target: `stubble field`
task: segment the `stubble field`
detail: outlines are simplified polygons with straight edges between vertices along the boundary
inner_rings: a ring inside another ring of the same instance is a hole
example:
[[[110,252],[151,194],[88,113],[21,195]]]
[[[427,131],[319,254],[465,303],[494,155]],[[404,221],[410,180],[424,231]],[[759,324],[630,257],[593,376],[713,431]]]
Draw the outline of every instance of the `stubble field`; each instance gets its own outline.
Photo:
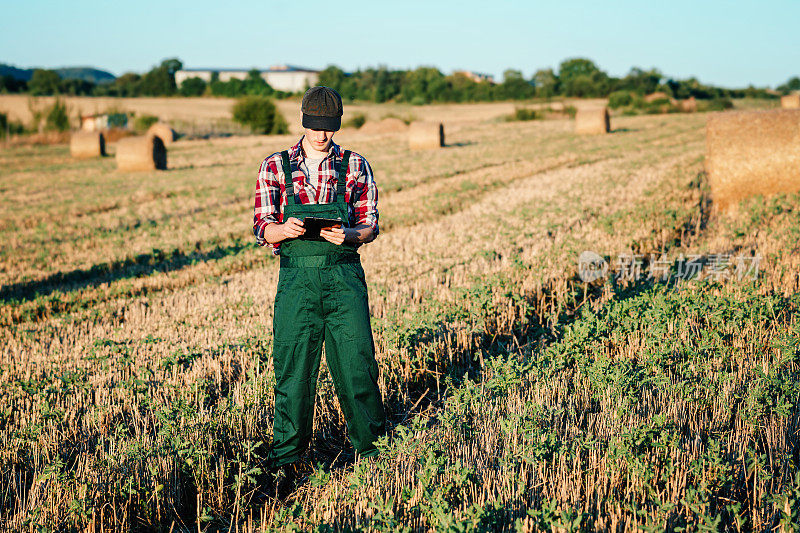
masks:
[[[610,136],[576,137],[569,120],[502,122],[510,103],[419,108],[363,107],[369,116],[409,113],[444,121],[448,146],[440,151],[410,152],[403,134],[369,135],[345,129],[334,139],[369,159],[380,190],[380,237],[362,248],[383,391],[391,428],[375,460],[354,460],[327,370],[319,378],[314,436],[317,470],[285,503],[261,495],[272,424],[271,322],[279,264],[252,238],[252,197],[258,165],[264,157],[297,141],[298,135],[178,141],[170,150],[168,172],[119,174],[112,159],[73,161],[64,146],[21,147],[0,151],[0,325],[0,527],[27,530],[242,530],[279,529],[354,530],[609,530],[720,529],[756,531],[798,524],[800,504],[798,409],[800,218],[797,195],[745,201],[731,213],[715,213],[703,170],[705,114],[614,117]],[[618,259],[637,257],[643,275],[616,276],[587,285],[577,277],[577,256],[586,249],[606,257],[614,273]],[[647,277],[648,268],[667,267],[667,282]],[[703,271],[698,279],[677,279],[689,265]],[[756,280],[736,269],[759,260]]]

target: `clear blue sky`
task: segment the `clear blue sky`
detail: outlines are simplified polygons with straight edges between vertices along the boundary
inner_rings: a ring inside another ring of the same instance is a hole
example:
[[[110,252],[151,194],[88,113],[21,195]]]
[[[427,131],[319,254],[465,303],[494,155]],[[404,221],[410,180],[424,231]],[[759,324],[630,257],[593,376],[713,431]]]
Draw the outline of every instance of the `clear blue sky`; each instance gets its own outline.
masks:
[[[800,0],[707,0],[656,2],[626,0],[545,2],[500,0],[478,1],[335,1],[203,0],[111,2],[107,0],[3,0],[0,23],[0,61],[22,67],[93,66],[119,75],[126,71],[145,72],[166,57],[179,57],[186,67],[266,67],[280,62],[319,69],[333,63],[347,70],[382,65],[399,69],[431,64],[446,73],[459,68],[494,74],[499,79],[506,68],[520,69],[527,78],[538,68],[556,67],[565,58],[586,56],[611,75],[622,76],[633,66],[658,68],[666,75],[681,78],[695,76],[703,82],[732,87],[750,84],[775,86],[800,73]]]

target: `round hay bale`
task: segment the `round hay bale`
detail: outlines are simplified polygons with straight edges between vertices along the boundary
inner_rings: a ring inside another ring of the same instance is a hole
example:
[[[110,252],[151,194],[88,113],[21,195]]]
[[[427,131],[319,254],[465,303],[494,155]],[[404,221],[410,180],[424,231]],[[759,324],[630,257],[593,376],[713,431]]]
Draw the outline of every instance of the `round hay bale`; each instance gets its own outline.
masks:
[[[366,122],[358,131],[372,134],[401,133],[408,130],[408,126],[405,122],[398,118],[388,117],[376,122]]]
[[[413,122],[409,128],[409,148],[413,150],[420,149],[437,149],[443,147],[445,142],[443,125],[441,123],[427,122]]]
[[[779,110],[714,113],[708,119],[706,131],[706,159],[705,163],[715,208],[723,210],[749,196],[782,192],[794,192],[800,190],[800,110]]]
[[[787,95],[781,97],[781,107],[785,109],[795,109],[800,108],[800,93],[795,93]]]
[[[117,144],[116,158],[117,166],[120,171],[141,171],[164,170],[167,168],[167,151],[164,144],[158,136],[150,135],[145,136],[122,138]]]
[[[169,124],[162,122],[157,122],[150,126],[147,132],[147,136],[156,136],[160,138],[165,146],[171,145],[176,139],[176,133]]]
[[[105,146],[105,140],[103,134],[97,131],[80,131],[72,134],[70,140],[70,155],[76,159],[82,159],[100,157],[106,155]]]
[[[580,134],[604,134],[609,132],[610,128],[610,122],[607,108],[603,108],[587,109],[580,109],[576,112],[575,119],[575,133]]]
[[[682,112],[693,113],[697,111],[697,102],[694,96],[690,97],[690,98],[680,101],[680,108]]]

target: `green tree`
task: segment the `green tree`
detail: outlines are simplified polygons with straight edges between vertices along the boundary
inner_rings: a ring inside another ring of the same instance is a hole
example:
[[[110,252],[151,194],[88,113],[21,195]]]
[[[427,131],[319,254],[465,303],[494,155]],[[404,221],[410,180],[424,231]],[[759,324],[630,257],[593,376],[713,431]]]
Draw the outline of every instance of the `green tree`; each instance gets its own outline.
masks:
[[[166,96],[174,94],[176,89],[174,80],[174,76],[171,76],[167,68],[163,66],[159,66],[149,71],[142,78],[139,87],[140,94],[147,96]]]
[[[133,73],[126,73],[116,79],[114,83],[119,97],[120,96],[128,97],[137,96],[140,94],[140,86],[142,78],[139,74]]]
[[[552,69],[548,68],[549,69],[541,69],[537,70],[532,79],[535,86],[536,95],[543,98],[549,98],[559,94],[559,79]]]
[[[89,95],[94,93],[95,84],[85,80],[71,78],[62,80],[59,85],[59,93],[67,95]]]
[[[626,76],[617,83],[617,90],[623,90],[632,91],[642,95],[655,92],[660,86],[663,76],[660,71],[654,68],[647,71],[637,67],[633,67]]]
[[[179,92],[184,96],[201,96],[204,94],[206,87],[206,82],[202,79],[198,77],[192,77],[184,80],[181,84]]]
[[[559,70],[559,78],[562,89],[562,94],[569,96],[577,96],[581,97],[596,96],[605,96],[610,92],[611,86],[609,78],[606,73],[602,72],[591,60],[584,58],[574,58],[563,61],[560,65]]]
[[[337,91],[344,100],[352,100],[356,98],[356,85],[353,79],[337,66],[330,65],[319,73],[318,84],[329,87]]]
[[[508,69],[504,72],[502,84],[498,87],[497,94],[497,98],[502,99],[521,99],[530,98],[535,95],[535,88],[533,84],[525,80],[521,72],[513,69]]]
[[[19,80],[11,76],[0,76],[0,93],[4,94],[7,93],[14,93],[25,92],[27,89],[27,84],[25,81]]]
[[[43,69],[35,69],[28,84],[29,93],[34,96],[58,94],[61,81],[60,77],[55,71]]]
[[[259,70],[254,68],[249,71],[247,76],[243,83],[243,90],[246,95],[271,95],[275,90],[270,86],[262,76]]]
[[[559,77],[562,83],[566,83],[579,76],[590,76],[600,70],[591,60],[584,58],[572,58],[562,62],[559,67]]]
[[[429,103],[433,101],[442,101],[441,95],[446,90],[447,84],[445,77],[439,70],[433,67],[420,67],[412,71],[406,71],[402,78],[400,93],[402,100],[409,102]]]
[[[168,73],[174,77],[175,72],[180,71],[183,67],[182,62],[177,58],[170,58],[162,61],[160,66],[165,68],[168,72]]]
[[[792,77],[785,83],[777,87],[777,90],[785,94],[794,91],[800,91],[800,77]]]
[[[167,96],[175,94],[177,91],[174,75],[176,71],[182,69],[182,62],[176,58],[171,58],[163,61],[159,66],[152,69],[142,77],[139,87],[139,91],[142,95],[153,96]]]
[[[455,73],[446,77],[446,81],[450,87],[453,100],[459,102],[464,102],[477,100],[478,84],[463,73]]]

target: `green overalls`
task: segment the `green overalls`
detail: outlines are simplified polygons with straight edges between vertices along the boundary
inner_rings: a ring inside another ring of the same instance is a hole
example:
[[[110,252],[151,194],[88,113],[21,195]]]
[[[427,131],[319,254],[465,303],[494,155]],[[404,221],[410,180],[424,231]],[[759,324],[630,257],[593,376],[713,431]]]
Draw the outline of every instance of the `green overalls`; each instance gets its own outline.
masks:
[[[373,442],[384,433],[385,415],[377,382],[378,372],[370,323],[366,282],[355,245],[347,243],[337,245],[324,241],[290,239],[282,242],[280,249],[280,270],[274,316],[274,344],[273,357],[276,380],[272,460],[275,467],[296,461],[307,448],[311,440],[315,394],[323,341],[325,345],[327,363],[348,428],[349,437],[356,451],[364,457],[378,453]],[[284,151],[282,156],[287,204],[284,209],[283,220],[293,217],[303,220],[307,216],[341,219],[348,226],[348,213],[345,197],[346,174],[350,152],[346,150],[337,169],[337,187],[335,201],[329,204],[301,204],[295,200],[293,181],[288,152]]]

